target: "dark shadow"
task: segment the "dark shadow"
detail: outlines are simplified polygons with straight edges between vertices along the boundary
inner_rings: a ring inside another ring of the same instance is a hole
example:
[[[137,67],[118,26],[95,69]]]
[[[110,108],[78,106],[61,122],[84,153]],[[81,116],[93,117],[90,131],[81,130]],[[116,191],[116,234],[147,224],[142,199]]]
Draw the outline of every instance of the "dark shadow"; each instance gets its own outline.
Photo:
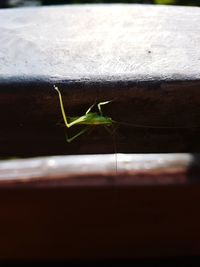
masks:
[[[188,182],[191,183],[199,183],[200,181],[200,153],[195,153],[191,154],[192,157],[191,162],[188,167],[187,174]]]
[[[163,267],[180,266],[184,267],[185,266],[199,266],[200,262],[200,258],[198,257],[174,257],[176,258],[160,259],[148,259],[127,261],[127,260],[114,261],[110,260],[106,261],[25,261],[19,262],[21,261],[5,262],[0,262],[1,263],[3,263],[2,266],[18,266],[18,264],[23,267],[24,266],[39,266],[41,263],[43,267],[47,266],[66,267],[81,267],[86,266],[91,267],[95,266],[96,267],[108,266],[133,267],[148,267],[152,266],[157,267]]]

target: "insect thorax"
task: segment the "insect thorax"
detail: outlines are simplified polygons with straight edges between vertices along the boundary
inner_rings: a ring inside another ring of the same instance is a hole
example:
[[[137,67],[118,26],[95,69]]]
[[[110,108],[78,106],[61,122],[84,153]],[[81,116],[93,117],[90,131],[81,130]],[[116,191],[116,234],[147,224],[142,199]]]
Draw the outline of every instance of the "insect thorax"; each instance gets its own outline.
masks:
[[[88,125],[111,125],[113,124],[113,120],[109,117],[102,116],[97,114],[98,113],[89,113],[82,116],[81,117],[82,118],[81,121],[77,124]],[[78,117],[71,117],[70,119],[70,123],[78,119],[76,118]],[[78,118],[80,119],[80,117]]]

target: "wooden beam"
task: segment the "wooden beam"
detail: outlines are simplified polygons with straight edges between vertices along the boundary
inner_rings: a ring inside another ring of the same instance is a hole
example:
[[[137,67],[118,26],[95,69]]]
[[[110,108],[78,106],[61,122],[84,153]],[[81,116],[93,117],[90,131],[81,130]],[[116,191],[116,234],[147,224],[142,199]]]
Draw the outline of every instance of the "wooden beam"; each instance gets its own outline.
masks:
[[[0,10],[0,30],[1,34],[0,51],[0,113],[1,135],[0,142],[1,156],[25,156],[67,154],[114,153],[113,138],[103,128],[96,129],[89,135],[83,135],[77,142],[67,145],[65,141],[64,127],[58,125],[62,120],[57,93],[53,88],[54,84],[58,85],[62,93],[67,114],[71,116],[81,116],[95,101],[114,100],[103,108],[105,115],[112,117],[118,124],[115,139],[117,152],[143,153],[150,152],[200,152],[199,134],[200,124],[200,96],[199,92],[200,82],[199,25],[199,9],[194,7],[174,7],[143,5],[86,5],[78,6],[20,8],[16,10]],[[72,129],[69,134],[74,134]]]

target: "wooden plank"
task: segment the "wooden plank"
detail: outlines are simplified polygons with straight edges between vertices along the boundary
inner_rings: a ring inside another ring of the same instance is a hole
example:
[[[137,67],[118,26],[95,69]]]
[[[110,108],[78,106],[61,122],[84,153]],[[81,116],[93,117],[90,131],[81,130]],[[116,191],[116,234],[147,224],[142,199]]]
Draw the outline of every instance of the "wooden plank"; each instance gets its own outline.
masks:
[[[66,146],[64,129],[56,124],[62,121],[57,95],[53,88],[53,84],[57,84],[62,92],[67,113],[71,116],[78,116],[83,114],[88,107],[96,101],[113,100],[110,104],[104,107],[104,113],[119,122],[115,138],[116,147],[118,152],[198,152],[200,148],[199,138],[200,112],[200,99],[199,88],[200,84],[199,41],[199,9],[194,7],[178,7],[130,5],[85,5],[80,6],[21,8],[14,10],[0,10],[0,96],[0,121],[2,128],[2,132],[0,140],[1,156],[27,156],[64,154],[113,153],[113,137],[108,135],[104,129],[95,130],[89,135],[84,135],[75,143]]]
[[[1,134],[0,138],[1,156],[34,156],[45,155],[122,152],[199,152],[200,98],[199,92],[200,78],[200,66],[198,45],[200,12],[198,8],[139,6],[141,5],[106,5],[94,6],[81,6],[51,7],[10,10],[0,10],[0,111]],[[90,260],[158,258],[190,256],[199,256],[200,225],[199,208],[199,156],[195,154],[153,155],[116,155],[51,157],[0,162],[0,260]],[[98,129],[70,144],[66,144],[64,129],[57,123],[62,122],[57,94],[53,89],[54,84],[58,85],[63,95],[67,114],[79,116],[95,101],[114,100],[104,108],[105,114],[120,122],[113,139],[104,129]]]
[[[108,187],[110,176],[108,176],[107,185],[100,186],[65,186],[51,183],[47,186],[28,186],[29,181],[24,187],[21,180],[21,185],[16,188],[16,183],[5,188],[1,183],[0,192],[0,208],[1,212],[0,231],[0,260],[10,261],[29,260],[44,260],[48,261],[55,260],[81,261],[86,260],[127,260],[156,258],[161,259],[175,257],[199,256],[199,245],[200,236],[199,227],[200,219],[199,212],[200,190],[199,183],[191,184],[177,183],[178,178],[174,176],[175,184],[164,186],[160,184],[147,186],[115,186],[112,182]]]
[[[58,187],[101,186],[105,187],[136,186],[154,185],[152,186],[165,185],[172,185],[174,186],[179,184],[188,185],[199,182],[200,159],[199,155],[183,154],[108,154],[104,155],[87,155],[65,156],[56,156],[39,158],[25,159],[19,159],[0,161],[0,187],[4,188],[27,187]]]
[[[43,260],[70,261],[74,262],[88,260],[125,260],[160,259],[179,257],[199,256],[200,235],[199,228],[200,220],[199,211],[200,191],[199,182],[199,174],[200,160],[199,155],[181,154],[117,154],[117,173],[116,168],[116,155],[90,155],[53,157],[0,161],[0,208],[1,212],[0,231],[0,260],[9,261],[39,261]]]

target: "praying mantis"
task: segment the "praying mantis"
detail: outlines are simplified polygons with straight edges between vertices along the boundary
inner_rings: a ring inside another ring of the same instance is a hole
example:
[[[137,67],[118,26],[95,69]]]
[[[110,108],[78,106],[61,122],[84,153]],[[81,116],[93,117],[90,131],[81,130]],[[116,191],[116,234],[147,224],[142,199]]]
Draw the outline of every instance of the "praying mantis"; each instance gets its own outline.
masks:
[[[91,111],[95,104],[89,107],[89,108],[85,113],[85,114],[79,117],[67,117],[65,111],[64,107],[61,93],[57,86],[54,85],[54,89],[57,91],[59,98],[60,105],[63,119],[66,127],[70,128],[76,125],[83,125],[87,126],[85,127],[79,132],[73,136],[69,138],[70,137],[66,136],[66,140],[69,144],[70,143],[83,134],[88,131],[91,127],[92,126],[104,126],[110,133],[110,129],[108,127],[112,126],[114,122],[111,117],[104,116],[102,111],[101,106],[105,105],[111,102],[111,101],[98,102],[97,106],[99,113],[99,114]]]

